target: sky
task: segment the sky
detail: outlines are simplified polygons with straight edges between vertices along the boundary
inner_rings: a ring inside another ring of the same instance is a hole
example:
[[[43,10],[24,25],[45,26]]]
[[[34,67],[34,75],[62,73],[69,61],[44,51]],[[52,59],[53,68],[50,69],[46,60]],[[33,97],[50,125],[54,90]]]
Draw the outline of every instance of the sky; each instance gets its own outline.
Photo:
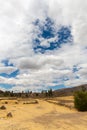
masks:
[[[22,91],[37,91],[46,90],[52,88],[53,90],[61,88],[71,87],[76,86],[87,83],[87,1],[79,0],[22,0],[0,0],[0,89],[5,91],[5,90],[17,92]]]

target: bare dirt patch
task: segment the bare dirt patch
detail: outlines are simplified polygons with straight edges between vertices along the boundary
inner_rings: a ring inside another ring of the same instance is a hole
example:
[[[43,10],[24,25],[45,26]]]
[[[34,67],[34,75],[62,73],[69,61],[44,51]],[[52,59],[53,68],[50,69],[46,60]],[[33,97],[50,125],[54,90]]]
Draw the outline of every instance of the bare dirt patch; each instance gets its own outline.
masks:
[[[42,100],[38,100],[39,103],[35,104],[23,104],[24,100],[21,99],[20,102],[18,99],[19,104],[15,104],[15,100],[12,100],[12,102],[8,100],[9,103],[7,104],[5,104],[7,109],[5,111],[1,111],[0,109],[0,130],[87,130],[87,112],[79,112],[74,109],[69,109],[68,107],[57,105],[59,104],[55,105],[54,103],[50,103],[46,101]],[[12,118],[7,118],[6,116],[8,112],[12,112]],[[32,99],[28,100],[27,99],[24,101],[32,101]],[[2,104],[0,100],[0,102],[0,107]],[[59,99],[55,99],[56,101]]]

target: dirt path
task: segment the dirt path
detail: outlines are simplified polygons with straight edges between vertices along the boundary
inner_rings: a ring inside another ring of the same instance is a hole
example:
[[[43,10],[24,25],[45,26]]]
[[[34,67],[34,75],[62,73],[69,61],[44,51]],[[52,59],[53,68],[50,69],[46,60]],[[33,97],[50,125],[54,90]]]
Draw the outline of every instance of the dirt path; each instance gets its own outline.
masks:
[[[47,102],[42,100],[38,100],[39,102],[39,104],[14,104],[16,105],[8,104],[6,105],[7,109],[8,110],[1,111],[0,109],[0,130],[87,130],[87,112],[82,113],[80,112],[74,111],[76,110],[71,110],[67,108],[53,104]],[[8,112],[12,112],[13,116],[13,118],[6,118],[5,116]]]

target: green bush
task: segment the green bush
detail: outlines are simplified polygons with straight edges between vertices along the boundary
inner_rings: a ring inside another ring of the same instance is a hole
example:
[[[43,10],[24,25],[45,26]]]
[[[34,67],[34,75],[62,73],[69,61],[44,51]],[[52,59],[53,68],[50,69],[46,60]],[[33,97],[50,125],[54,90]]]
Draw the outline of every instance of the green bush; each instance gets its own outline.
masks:
[[[75,92],[74,97],[74,102],[75,108],[79,111],[87,111],[87,92],[85,91],[77,91],[79,92]]]

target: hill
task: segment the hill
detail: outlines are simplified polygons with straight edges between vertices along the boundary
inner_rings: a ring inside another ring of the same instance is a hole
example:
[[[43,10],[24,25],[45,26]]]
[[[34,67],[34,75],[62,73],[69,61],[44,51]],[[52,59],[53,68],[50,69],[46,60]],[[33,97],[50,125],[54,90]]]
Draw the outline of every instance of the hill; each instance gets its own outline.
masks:
[[[83,90],[87,90],[87,84],[83,84],[85,85],[82,85],[74,87],[61,89],[55,90],[53,93],[54,96],[72,96],[73,95],[75,91]]]
[[[48,90],[47,92],[47,90],[40,93],[38,92],[24,92],[16,93],[12,91],[13,92],[7,91],[4,92],[0,90],[0,97],[19,97],[26,98],[24,97],[28,98],[29,97],[38,98],[42,97],[40,98],[48,97],[52,97],[67,96],[72,96],[73,95],[75,91],[82,90],[87,90],[87,84],[83,84],[85,85],[82,85],[74,87],[68,88],[64,88],[53,91],[51,90],[52,91]]]

